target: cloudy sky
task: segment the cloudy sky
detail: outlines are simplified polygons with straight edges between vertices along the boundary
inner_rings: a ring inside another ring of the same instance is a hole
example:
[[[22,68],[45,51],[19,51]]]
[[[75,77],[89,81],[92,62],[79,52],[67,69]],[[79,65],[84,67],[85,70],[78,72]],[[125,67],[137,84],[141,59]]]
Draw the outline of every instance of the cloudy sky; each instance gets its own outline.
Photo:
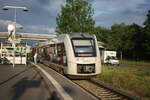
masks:
[[[0,7],[7,6],[5,5],[12,6],[26,6],[29,10],[28,12],[24,12],[19,9],[17,11],[17,24],[23,26],[23,29],[18,31],[28,32],[37,33],[53,33],[56,26],[56,17],[60,12],[61,11],[60,6],[65,4],[65,0],[0,0]],[[95,12],[93,16],[94,21],[95,19],[96,25],[97,26],[109,27],[112,25],[116,23],[120,23],[125,22],[123,23],[130,24],[135,23],[141,25],[146,18],[146,13],[147,15],[148,10],[150,10],[150,1],[148,0],[85,0],[92,4],[92,6]],[[14,11],[15,10],[11,9],[7,11],[0,10],[0,31],[7,31],[7,25],[13,21],[14,15]]]

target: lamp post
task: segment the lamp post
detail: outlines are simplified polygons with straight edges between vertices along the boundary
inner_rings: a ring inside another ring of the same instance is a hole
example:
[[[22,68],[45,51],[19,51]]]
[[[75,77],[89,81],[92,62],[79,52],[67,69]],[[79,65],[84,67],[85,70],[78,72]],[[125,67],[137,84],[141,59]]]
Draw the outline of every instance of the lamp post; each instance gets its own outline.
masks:
[[[14,24],[13,37],[12,44],[14,49],[13,50],[13,69],[15,65],[15,56],[16,42],[16,21],[17,9],[22,9],[24,11],[28,11],[27,7],[11,6],[5,6],[2,8],[3,10],[14,9],[14,21],[13,26]]]

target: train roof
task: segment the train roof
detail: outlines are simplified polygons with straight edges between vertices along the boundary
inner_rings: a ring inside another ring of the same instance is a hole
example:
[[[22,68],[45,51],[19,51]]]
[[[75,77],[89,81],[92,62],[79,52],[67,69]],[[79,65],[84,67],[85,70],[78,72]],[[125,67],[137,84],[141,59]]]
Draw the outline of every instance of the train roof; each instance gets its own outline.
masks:
[[[85,33],[73,33],[69,34],[69,37],[72,38],[94,38],[94,35],[93,34]]]

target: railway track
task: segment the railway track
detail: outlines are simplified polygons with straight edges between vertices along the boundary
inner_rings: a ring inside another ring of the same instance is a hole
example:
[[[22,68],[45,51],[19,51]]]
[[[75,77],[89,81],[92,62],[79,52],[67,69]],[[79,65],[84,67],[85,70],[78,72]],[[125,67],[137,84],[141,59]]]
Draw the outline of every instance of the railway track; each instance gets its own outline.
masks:
[[[106,85],[91,79],[92,80],[70,80],[73,82],[90,93],[100,100],[141,100],[137,97],[135,97],[125,93],[118,90],[116,90],[108,86],[106,86]],[[43,64],[49,67],[50,68],[51,68],[56,71],[60,73],[59,74],[61,74],[58,69],[53,69],[58,67],[59,66],[55,64],[52,64],[51,62],[51,64],[47,62],[44,62]],[[57,67],[55,67],[56,65]]]
[[[72,80],[72,81],[84,89],[92,94],[96,97],[101,100],[137,100],[137,99],[126,95],[126,94],[121,93],[107,87],[103,85],[102,85],[99,83],[92,80]]]

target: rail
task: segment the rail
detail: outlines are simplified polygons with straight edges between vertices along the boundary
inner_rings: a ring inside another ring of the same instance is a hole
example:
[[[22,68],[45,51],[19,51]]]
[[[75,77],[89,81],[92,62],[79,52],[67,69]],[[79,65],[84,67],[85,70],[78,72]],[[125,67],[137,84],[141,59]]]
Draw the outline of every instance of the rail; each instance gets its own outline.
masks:
[[[87,80],[70,80],[81,87],[93,95],[97,98],[101,100],[140,100],[140,98],[135,96],[133,96],[129,94],[113,88],[112,87],[107,85],[95,80],[91,79]],[[59,72],[58,66],[59,67],[63,68],[62,67],[62,65],[60,65],[48,62],[49,61],[43,61],[43,64],[53,69],[58,72]],[[56,67],[56,68],[53,67],[57,66]],[[60,74],[62,74],[61,72]]]
[[[92,94],[96,97],[101,100],[140,100],[140,98],[136,97],[126,93],[119,90],[117,90],[111,87],[106,85],[94,80],[72,80],[72,81],[84,89]]]

